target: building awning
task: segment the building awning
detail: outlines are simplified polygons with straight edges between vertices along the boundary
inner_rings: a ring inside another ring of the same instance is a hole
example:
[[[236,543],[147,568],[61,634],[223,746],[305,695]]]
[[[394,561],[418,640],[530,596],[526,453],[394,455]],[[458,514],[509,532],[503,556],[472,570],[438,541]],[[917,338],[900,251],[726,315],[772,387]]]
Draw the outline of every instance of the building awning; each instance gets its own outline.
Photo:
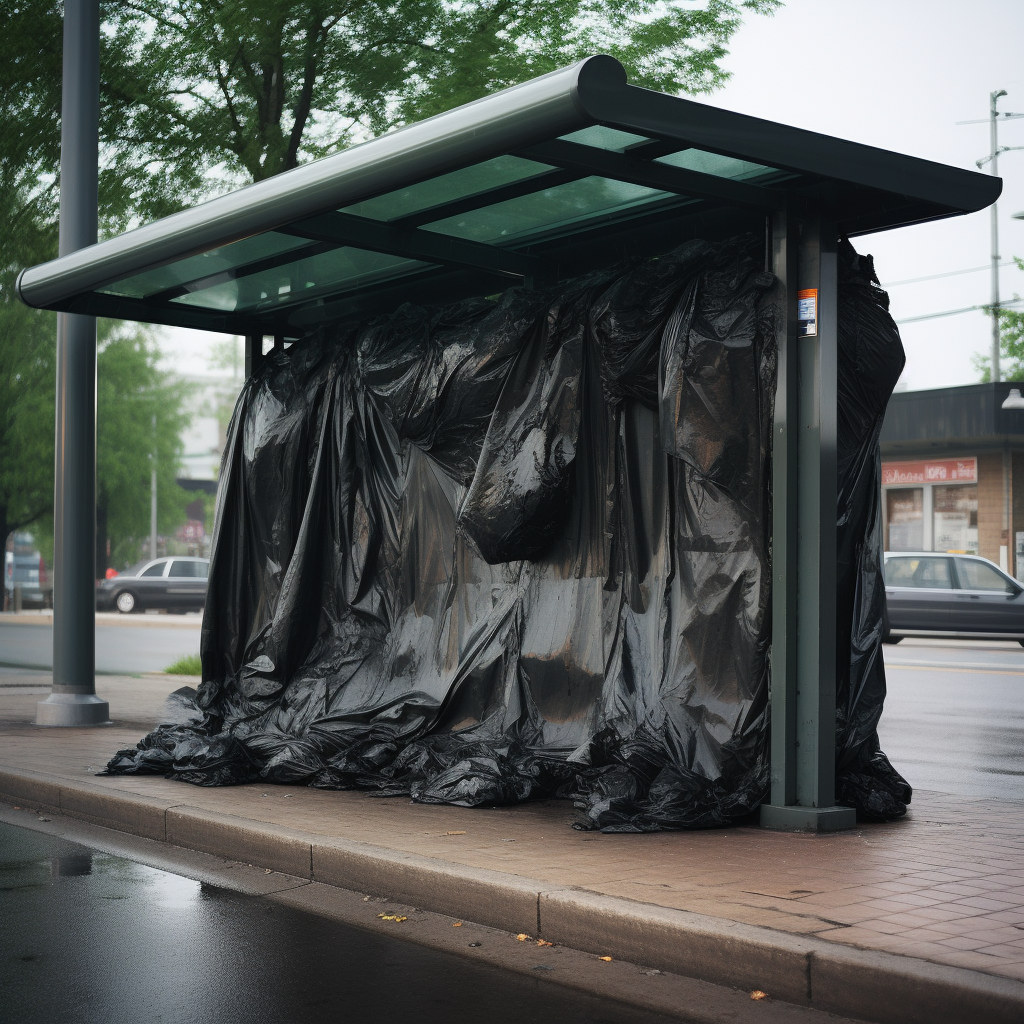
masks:
[[[719,238],[724,232],[764,227],[766,217],[790,204],[813,199],[851,236],[980,210],[996,200],[1002,185],[997,178],[838,139],[628,85],[623,67],[610,56],[599,56],[479,100],[22,272],[16,290],[28,305],[62,311],[233,333],[300,337],[327,320],[372,314],[406,301],[428,303],[499,292],[512,283],[538,283],[574,275],[631,254],[665,252],[691,237]]]

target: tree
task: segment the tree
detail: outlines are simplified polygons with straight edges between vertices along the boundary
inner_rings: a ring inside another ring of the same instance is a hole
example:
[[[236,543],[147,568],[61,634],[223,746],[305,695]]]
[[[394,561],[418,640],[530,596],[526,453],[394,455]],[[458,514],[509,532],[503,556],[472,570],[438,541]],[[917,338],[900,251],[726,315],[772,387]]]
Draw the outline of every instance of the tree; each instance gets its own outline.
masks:
[[[635,83],[671,92],[708,93],[729,76],[719,65],[744,13],[771,14],[782,0],[383,0],[125,0],[102,5],[100,231],[109,234],[174,211],[213,191],[263,179],[345,146],[602,51],[618,57]],[[0,239],[0,452],[19,454],[0,460],[0,536],[45,517],[52,503],[54,316],[22,307],[12,293],[18,270],[56,255],[62,12],[59,0],[0,0],[0,212],[6,229]],[[112,536],[141,536],[139,501],[148,501],[148,487],[130,497],[121,488],[140,487],[134,454],[148,451],[140,386],[157,388],[152,400],[171,404],[161,426],[172,430],[181,396],[157,379],[152,345],[143,334],[111,328],[100,354],[98,493]],[[165,472],[174,450],[158,455]]]
[[[1004,381],[1024,381],[1024,311],[1001,307],[998,311],[1000,330],[1000,376]],[[989,382],[991,378],[991,357],[977,354],[972,358],[981,382]],[[1024,259],[1013,257],[1018,269],[1024,271]]]
[[[15,530],[34,526],[43,549],[51,548],[54,460],[56,317],[52,312],[30,309],[15,298],[14,283],[20,269],[56,256],[59,188],[59,120],[62,22],[60,5],[49,0],[0,1],[0,55],[0,211],[5,229],[0,238],[0,454],[0,542]],[[183,388],[167,381],[157,368],[159,354],[146,331],[101,320],[98,324],[99,345],[97,410],[98,428],[97,516],[101,528],[98,543],[104,556],[98,567],[105,566],[107,529],[114,548],[148,533],[150,477],[148,438],[154,413],[161,432],[157,447],[161,524],[167,529],[179,522],[185,496],[174,480],[180,446]],[[127,192],[109,166],[101,177],[101,218],[108,230],[135,215]],[[103,135],[109,137],[117,107],[103,103]],[[165,213],[174,206],[165,196],[151,208]]]
[[[53,111],[59,104],[60,39],[53,34],[56,5],[39,3],[26,10],[6,0],[0,0],[0,19],[4,26],[0,41],[4,58],[0,63],[0,217],[5,228],[0,236],[0,543],[13,531],[29,525],[51,510],[53,495],[53,383],[55,376],[55,315],[31,310],[16,299],[13,288],[20,267],[49,258],[56,247],[56,189],[52,171],[59,152],[52,129]]]
[[[571,63],[597,51],[620,58],[636,83],[669,92],[708,93],[728,77],[719,64],[744,12],[771,14],[781,0],[562,0],[301,0],[131,0],[106,10],[114,45],[106,48],[105,93],[114,118],[109,142],[119,155],[119,168],[146,168],[146,180],[157,179],[154,195],[164,202],[175,189],[194,189],[211,172],[229,180],[258,181],[411,120],[419,119]]]
[[[151,474],[155,462],[158,496],[158,530],[166,533],[181,523],[189,497],[176,483],[183,446],[181,438],[189,417],[183,410],[188,388],[183,382],[173,380],[159,370],[159,351],[145,327],[100,320],[97,404],[97,468],[98,572],[106,567],[106,540],[110,545],[110,564],[132,561],[138,556],[138,542],[149,534],[150,518]]]

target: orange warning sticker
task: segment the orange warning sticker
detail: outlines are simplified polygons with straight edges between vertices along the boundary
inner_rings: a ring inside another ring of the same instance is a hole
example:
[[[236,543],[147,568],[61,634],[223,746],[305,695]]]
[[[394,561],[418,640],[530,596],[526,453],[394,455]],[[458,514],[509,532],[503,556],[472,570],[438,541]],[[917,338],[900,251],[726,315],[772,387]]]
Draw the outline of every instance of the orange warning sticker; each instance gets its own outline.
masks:
[[[800,327],[800,335],[805,336],[817,336],[817,311],[818,289],[803,289],[798,291],[798,312],[797,317]]]

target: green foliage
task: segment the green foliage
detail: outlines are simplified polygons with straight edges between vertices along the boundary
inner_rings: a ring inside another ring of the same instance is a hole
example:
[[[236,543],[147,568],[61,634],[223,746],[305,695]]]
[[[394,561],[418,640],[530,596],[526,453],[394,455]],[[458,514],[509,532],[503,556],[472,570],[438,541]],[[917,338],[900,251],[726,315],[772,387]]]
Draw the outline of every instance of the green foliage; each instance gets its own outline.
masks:
[[[59,196],[59,128],[61,44],[61,6],[49,0],[0,0],[0,214],[5,228],[0,237],[0,454],[0,541],[14,530],[32,525],[41,551],[52,550],[56,352],[56,314],[26,307],[15,296],[14,283],[21,268],[53,258],[57,251],[57,204]],[[161,435],[157,447],[161,523],[166,530],[180,523],[183,493],[175,482],[181,430],[183,389],[167,382],[157,369],[158,351],[142,329],[127,330],[112,322],[100,320],[97,394],[98,448],[97,488],[101,519],[105,513],[113,547],[124,544],[128,538],[149,533],[149,457],[152,416],[155,412]],[[112,165],[101,176],[101,216],[109,231],[134,216],[137,206]],[[100,131],[108,141],[116,135],[118,110],[105,89]],[[186,194],[179,188],[172,203],[156,188],[146,212],[168,212]],[[104,38],[104,59],[116,67],[117,47],[108,32]]]
[[[1024,311],[1001,308],[999,312],[1000,332],[1000,374],[1003,381],[1024,381]],[[973,358],[974,367],[979,374],[979,380],[984,383],[989,382],[991,378],[991,357],[976,354]],[[1018,269],[1024,271],[1024,259],[1013,257]]]
[[[519,0],[361,0],[330,4],[317,0],[138,0],[106,9],[110,45],[104,51],[104,96],[115,127],[108,141],[118,151],[117,167],[140,209],[178,201],[216,175],[237,180],[258,181],[345,146],[569,64],[595,52],[611,53],[623,62],[635,83],[664,91],[706,93],[729,77],[719,66],[743,13],[771,14],[781,0]]]
[[[166,215],[214,191],[265,178],[374,135],[604,51],[623,61],[633,83],[670,92],[708,93],[728,77],[719,65],[744,13],[770,15],[782,0],[345,0],[335,4],[306,0],[128,0],[101,4],[100,219],[102,235]],[[30,523],[43,532],[52,509],[55,342],[55,315],[25,308],[14,298],[13,287],[19,269],[56,256],[59,171],[62,6],[59,0],[0,0],[0,288],[0,537]],[[98,502],[116,560],[133,557],[135,540],[149,533],[149,467],[155,414],[160,528],[176,526],[186,500],[173,482],[180,445],[182,388],[160,377],[156,350],[144,331],[100,323],[98,406]]]
[[[193,675],[198,676],[202,674],[201,660],[199,654],[194,654],[181,657],[170,665],[164,670],[166,674],[183,675]]]
[[[0,295],[0,541],[5,540],[10,532],[28,526],[51,511],[53,498],[54,446],[55,315],[38,313],[22,305],[5,289]]]
[[[189,420],[182,408],[188,392],[187,384],[171,380],[158,369],[159,351],[144,327],[100,320],[97,404],[97,505],[105,519],[113,565],[137,558],[137,539],[149,536],[151,477],[155,454],[158,501],[158,531],[168,533],[183,521],[190,496],[175,483],[183,447],[181,435]]]

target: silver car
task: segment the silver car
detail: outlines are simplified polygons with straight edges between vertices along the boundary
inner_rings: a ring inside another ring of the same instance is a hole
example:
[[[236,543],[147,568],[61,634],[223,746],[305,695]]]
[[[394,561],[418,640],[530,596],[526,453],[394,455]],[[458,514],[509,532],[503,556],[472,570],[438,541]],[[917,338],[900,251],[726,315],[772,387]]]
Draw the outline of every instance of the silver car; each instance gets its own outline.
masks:
[[[209,559],[183,556],[148,559],[139,563],[122,573],[97,583],[97,608],[101,610],[115,609],[124,614],[150,609],[165,609],[170,612],[182,612],[202,609],[206,600]]]
[[[907,636],[972,639],[1017,640],[1024,646],[1024,587],[989,560],[973,555],[926,552],[885,552],[884,560],[887,618],[885,642],[894,643]]]

